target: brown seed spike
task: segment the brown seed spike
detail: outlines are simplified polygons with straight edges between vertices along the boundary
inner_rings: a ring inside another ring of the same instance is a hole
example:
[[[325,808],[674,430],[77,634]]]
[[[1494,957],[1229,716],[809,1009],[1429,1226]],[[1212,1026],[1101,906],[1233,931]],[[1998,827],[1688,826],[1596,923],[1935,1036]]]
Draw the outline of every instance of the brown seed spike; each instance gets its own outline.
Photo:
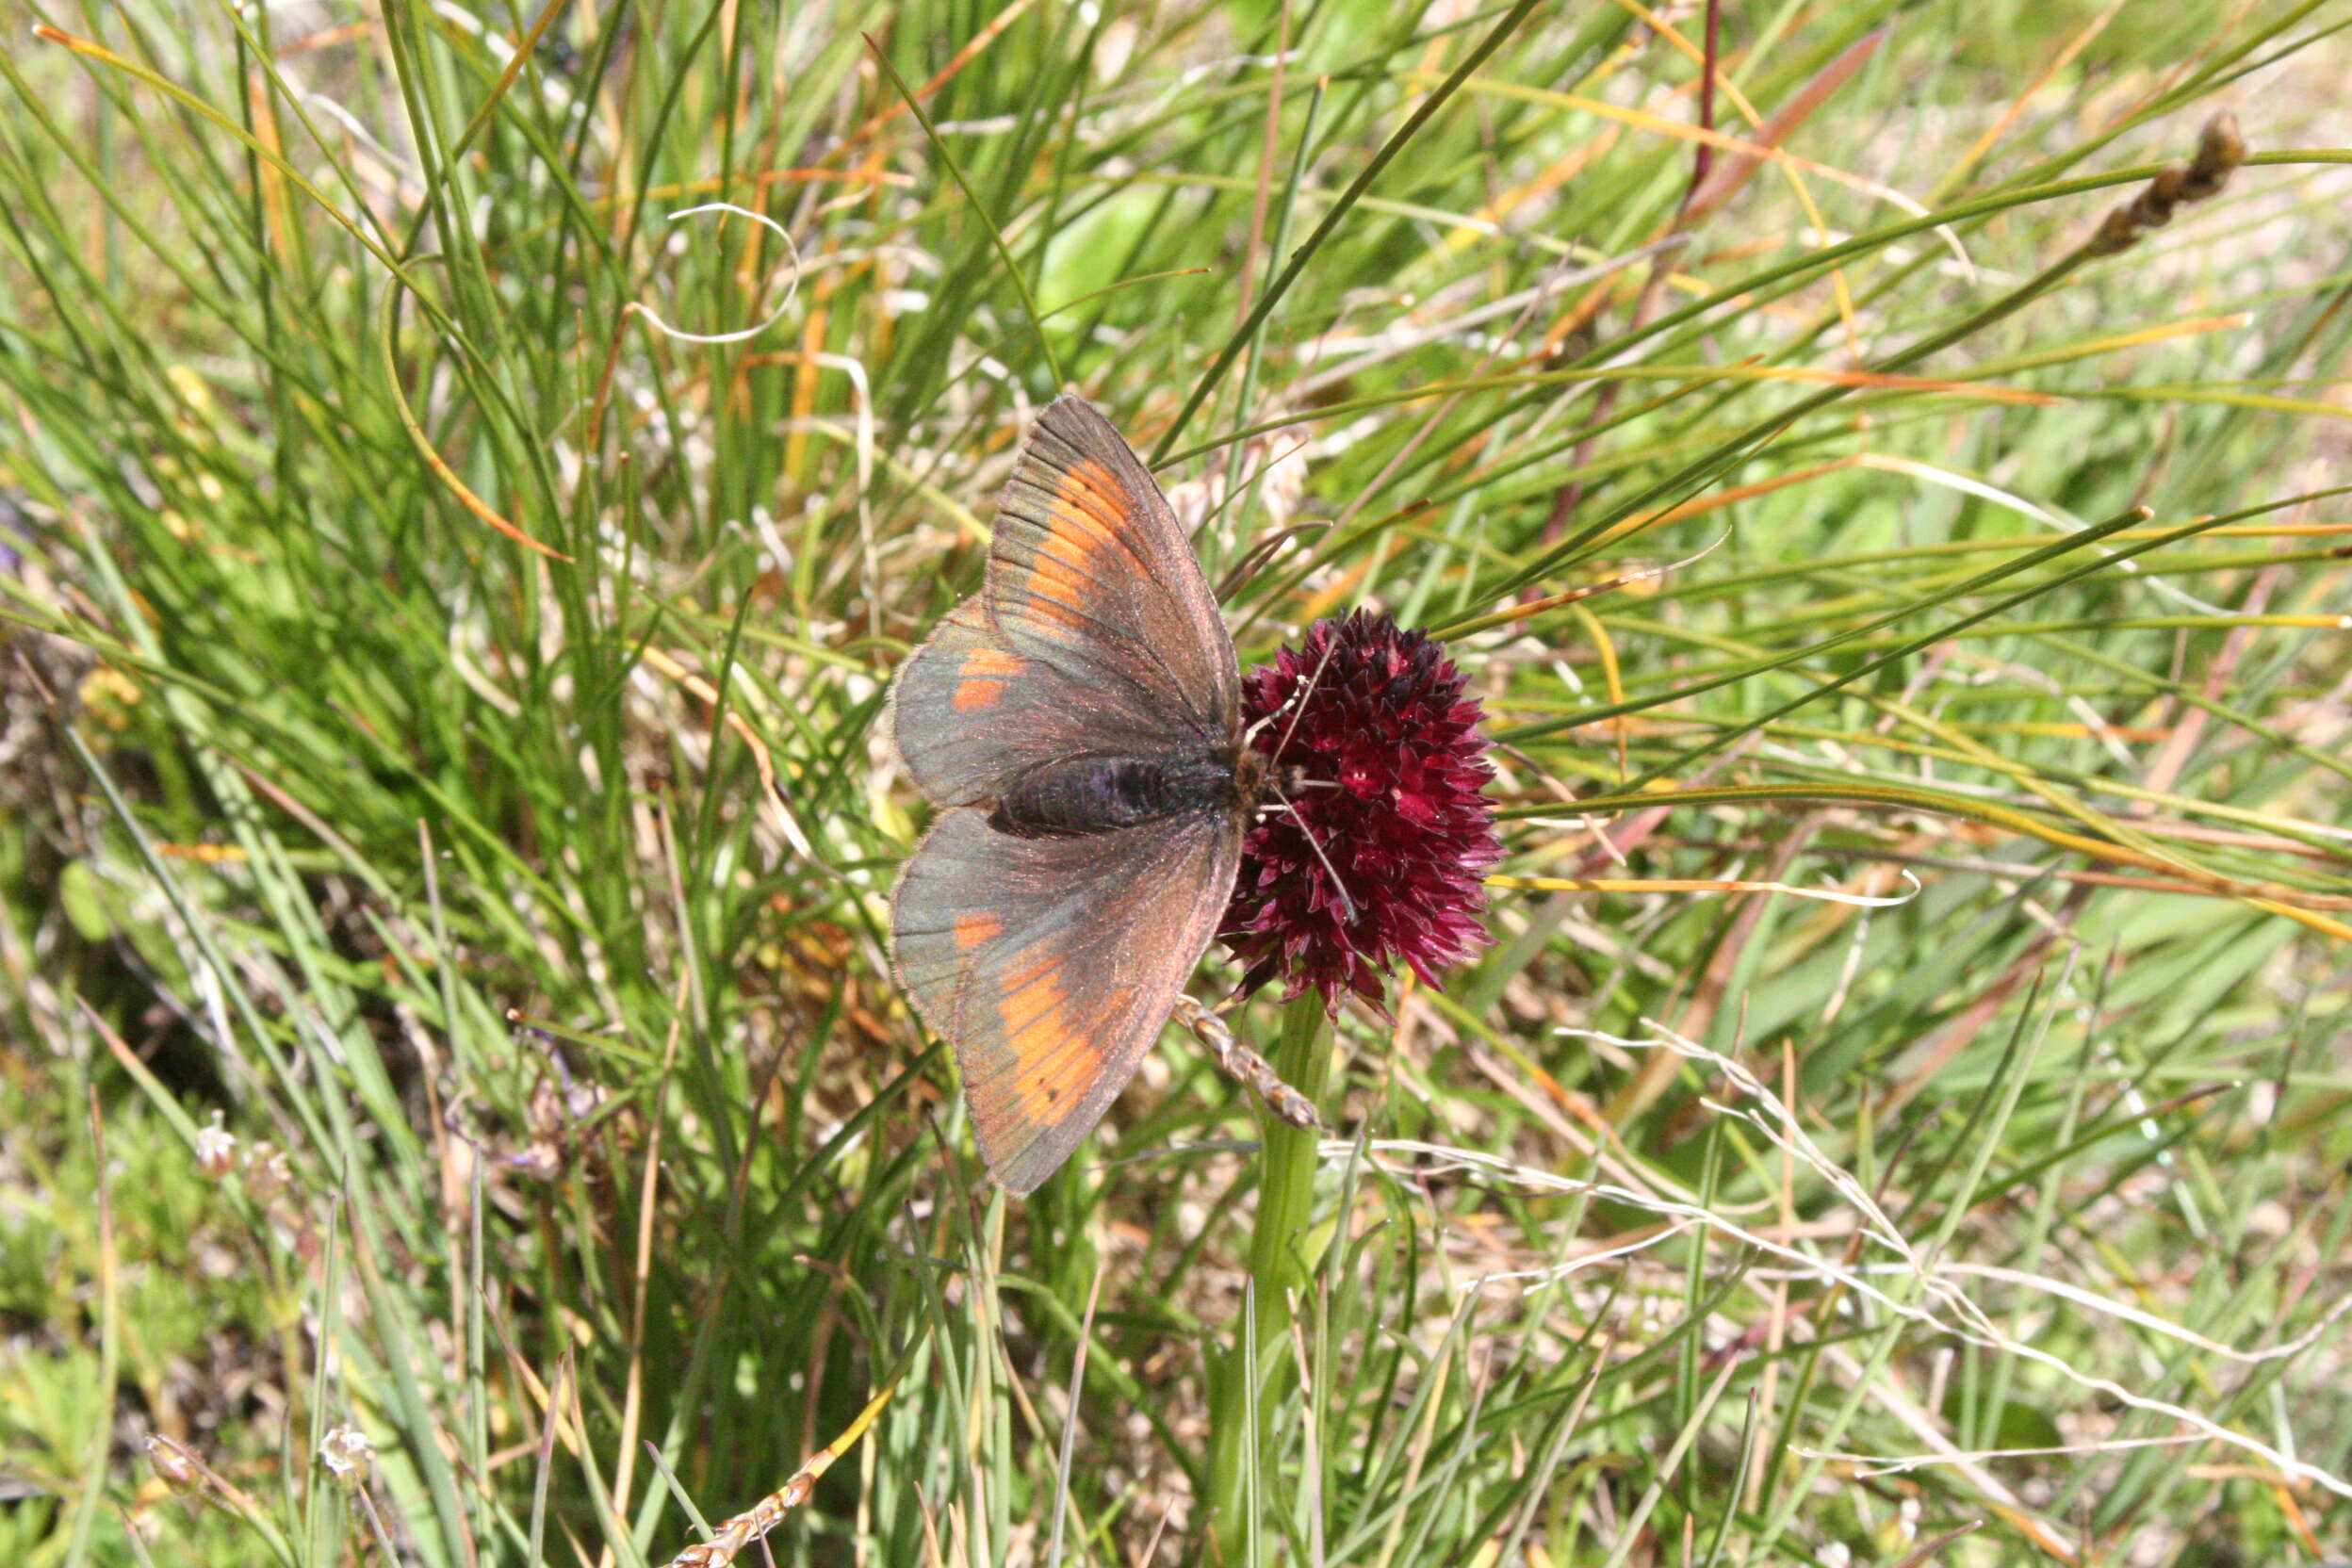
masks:
[[[874,1396],[845,1430],[795,1472],[783,1485],[746,1511],[718,1525],[709,1541],[690,1545],[672,1559],[667,1568],[728,1568],[747,1547],[760,1541],[789,1511],[806,1504],[823,1474],[861,1437],[890,1398],[896,1385],[895,1377]]]
[[[2086,259],[2115,255],[2136,244],[2148,231],[2167,225],[2178,207],[2208,199],[2223,190],[2231,173],[2245,163],[2249,151],[2233,115],[2226,110],[2216,113],[2201,130],[2197,149],[2191,163],[2164,168],[2131,202],[2112,210],[2081,252]]]
[[[1323,1124],[1314,1103],[1282,1078],[1263,1055],[1241,1044],[1222,1019],[1187,995],[1179,994],[1173,1008],[1173,1018],[1201,1039],[1213,1052],[1221,1071],[1255,1092],[1281,1120],[1303,1130],[1318,1130]]]
[[[2187,179],[2182,190],[2182,200],[2193,202],[2203,200],[2220,191],[2233,172],[2245,164],[2249,151],[2233,114],[2226,109],[2215,114],[2201,130],[2197,152],[2187,172]]]

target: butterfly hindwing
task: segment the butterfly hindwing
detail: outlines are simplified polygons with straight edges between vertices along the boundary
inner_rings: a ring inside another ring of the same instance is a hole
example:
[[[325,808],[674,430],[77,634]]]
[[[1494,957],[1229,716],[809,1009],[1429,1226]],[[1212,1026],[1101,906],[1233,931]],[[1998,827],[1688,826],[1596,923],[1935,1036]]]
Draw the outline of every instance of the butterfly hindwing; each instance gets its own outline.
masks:
[[[892,942],[900,978],[925,1021],[955,1047],[982,1155],[998,1181],[1016,1195],[1029,1192],[1063,1162],[1106,1111],[1158,1036],[1229,900],[1238,861],[1241,827],[1233,817],[1201,813],[1084,838],[1025,839],[989,829],[982,809],[959,808],[943,812],[905,867],[894,894]]]

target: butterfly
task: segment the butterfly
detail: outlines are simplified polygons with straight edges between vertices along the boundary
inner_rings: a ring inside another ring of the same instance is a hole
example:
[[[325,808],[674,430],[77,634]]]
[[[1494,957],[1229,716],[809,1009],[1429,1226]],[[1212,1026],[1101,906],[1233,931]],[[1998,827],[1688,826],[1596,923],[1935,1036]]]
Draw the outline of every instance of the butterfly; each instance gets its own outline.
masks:
[[[1234,647],[1190,544],[1157,483],[1114,427],[1085,400],[1065,395],[1038,416],[1018,456],[993,524],[982,591],[956,606],[900,669],[889,720],[901,759],[923,793],[942,808],[903,868],[891,896],[894,971],[923,1021],[955,1049],[981,1156],[996,1181],[1016,1195],[1029,1193],[1066,1161],[1127,1084],[1170,1015],[1231,900],[1246,833],[1273,784],[1270,764],[1244,734],[1241,676]],[[1285,1119],[1312,1126],[1314,1109],[1214,1023],[1203,1031],[1230,1068],[1257,1084]]]

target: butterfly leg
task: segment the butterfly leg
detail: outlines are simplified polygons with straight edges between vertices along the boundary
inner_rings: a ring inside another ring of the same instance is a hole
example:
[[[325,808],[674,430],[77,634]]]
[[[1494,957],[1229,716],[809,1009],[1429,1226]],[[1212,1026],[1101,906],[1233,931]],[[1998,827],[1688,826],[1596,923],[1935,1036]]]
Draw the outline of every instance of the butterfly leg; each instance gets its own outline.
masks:
[[[1241,1043],[1221,1018],[1190,996],[1180,992],[1173,1005],[1172,1016],[1211,1049],[1222,1071],[1257,1093],[1279,1119],[1300,1129],[1315,1129],[1323,1125],[1315,1106],[1304,1095],[1282,1080],[1262,1055]]]

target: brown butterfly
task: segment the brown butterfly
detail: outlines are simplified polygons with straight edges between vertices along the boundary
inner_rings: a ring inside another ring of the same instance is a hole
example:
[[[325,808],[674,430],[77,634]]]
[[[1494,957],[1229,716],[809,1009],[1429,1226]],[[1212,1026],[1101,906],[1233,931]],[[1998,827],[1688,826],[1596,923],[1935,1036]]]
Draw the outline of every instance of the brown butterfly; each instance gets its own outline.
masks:
[[[959,604],[900,670],[890,723],[899,751],[923,793],[944,808],[905,866],[893,892],[892,939],[895,971],[925,1023],[954,1045],[983,1159],[1003,1186],[1025,1195],[1057,1168],[1109,1108],[1167,1021],[1231,900],[1246,830],[1270,788],[1269,764],[1244,734],[1238,659],[1204,577],[1168,501],[1135,452],[1091,404],[1063,396],[1039,416],[1020,454],[995,519],[982,592]],[[1205,1030],[1226,1065],[1256,1083],[1286,1119],[1312,1126],[1314,1109],[1221,1030]]]

